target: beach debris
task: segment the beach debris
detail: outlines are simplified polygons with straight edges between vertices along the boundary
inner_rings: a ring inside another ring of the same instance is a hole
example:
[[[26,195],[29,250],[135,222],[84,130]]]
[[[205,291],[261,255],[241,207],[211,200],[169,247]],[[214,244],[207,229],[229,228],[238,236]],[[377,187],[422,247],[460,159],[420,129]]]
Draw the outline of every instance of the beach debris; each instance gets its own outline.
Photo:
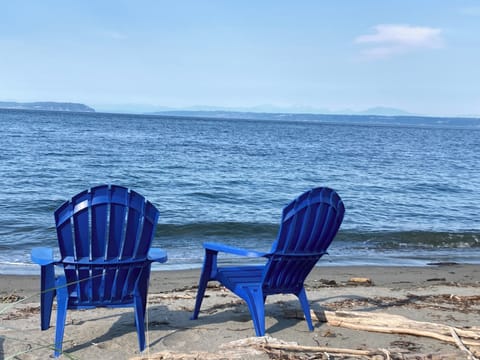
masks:
[[[373,285],[373,281],[369,278],[365,277],[352,277],[348,280],[347,285],[358,285],[371,286]]]
[[[317,279],[305,285],[307,288],[311,289],[327,287],[338,287],[339,285],[335,280],[327,279]]]
[[[238,359],[242,358],[234,355],[223,354],[197,351],[188,353],[182,353],[170,351],[162,351],[157,353],[150,355],[139,357],[131,358],[131,360],[221,360]]]
[[[350,309],[369,306],[373,305],[379,308],[387,308],[405,306],[412,307],[417,309],[426,308],[449,311],[453,310],[465,313],[476,313],[480,311],[480,295],[467,295],[445,294],[424,295],[406,294],[404,298],[386,297],[366,297],[350,298],[328,303],[325,307],[328,309]]]
[[[426,264],[432,266],[454,266],[459,264],[456,262],[430,262]]]
[[[428,282],[445,282],[446,280],[446,278],[431,278],[426,280]]]
[[[278,359],[303,359],[312,358],[312,354],[324,355],[319,359],[328,359],[330,355],[367,356],[371,358],[377,355],[381,355],[378,359],[386,359],[385,354],[389,352],[383,349],[367,350],[363,349],[359,350],[355,349],[338,348],[325,346],[302,346],[295,342],[288,342],[267,336],[262,337],[254,337],[233,341],[220,346],[221,350],[227,349],[248,348],[253,348],[257,350],[260,350]],[[290,356],[285,355],[290,354]]]
[[[371,278],[365,277],[352,277],[345,281],[339,283],[335,280],[323,279],[318,279],[310,281],[306,284],[306,289],[312,289],[328,287],[334,287],[357,286],[373,286],[374,284]]]
[[[0,298],[0,303],[15,303],[20,301],[24,299],[25,297],[18,295],[14,293],[9,293],[11,294],[1,295]]]
[[[5,320],[12,320],[25,319],[40,313],[40,307],[38,306],[17,306],[13,312],[8,312],[1,316],[0,319]]]
[[[169,300],[190,299],[194,299],[195,297],[194,295],[185,293],[170,293],[168,294],[159,294],[149,295],[148,299],[149,303],[160,303],[162,299],[163,300]]]
[[[390,341],[390,346],[396,347],[402,349],[406,349],[406,350],[411,352],[413,351],[417,351],[421,350],[422,346],[419,344],[412,342],[404,340],[396,340],[391,342]]]

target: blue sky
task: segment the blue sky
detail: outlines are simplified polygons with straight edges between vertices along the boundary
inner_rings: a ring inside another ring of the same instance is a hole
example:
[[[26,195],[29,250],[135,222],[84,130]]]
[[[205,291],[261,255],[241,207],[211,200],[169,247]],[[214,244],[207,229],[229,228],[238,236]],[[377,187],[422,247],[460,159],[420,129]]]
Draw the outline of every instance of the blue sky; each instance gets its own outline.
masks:
[[[328,112],[359,111],[378,106],[398,108],[412,113],[443,116],[480,115],[480,1],[398,0],[249,1],[181,0],[164,1],[22,0],[0,0],[0,101],[58,101],[81,102],[103,111],[149,111],[164,107],[179,109],[199,106],[268,111],[297,111]]]

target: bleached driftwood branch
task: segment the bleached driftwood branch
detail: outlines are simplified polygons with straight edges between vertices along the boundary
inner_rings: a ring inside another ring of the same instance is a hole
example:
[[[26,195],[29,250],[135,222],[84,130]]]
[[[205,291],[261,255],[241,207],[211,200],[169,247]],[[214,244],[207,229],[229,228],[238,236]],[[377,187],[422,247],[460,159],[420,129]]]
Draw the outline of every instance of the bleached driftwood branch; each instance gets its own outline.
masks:
[[[312,319],[323,322],[327,321],[330,325],[335,326],[344,327],[352,329],[394,334],[401,334],[428,337],[447,342],[456,344],[455,340],[451,335],[451,327],[446,325],[436,323],[415,321],[398,315],[370,312],[335,311],[324,311],[319,317],[314,311],[311,311]],[[480,332],[458,328],[454,328],[457,335],[461,337],[464,344],[474,346],[480,347]]]

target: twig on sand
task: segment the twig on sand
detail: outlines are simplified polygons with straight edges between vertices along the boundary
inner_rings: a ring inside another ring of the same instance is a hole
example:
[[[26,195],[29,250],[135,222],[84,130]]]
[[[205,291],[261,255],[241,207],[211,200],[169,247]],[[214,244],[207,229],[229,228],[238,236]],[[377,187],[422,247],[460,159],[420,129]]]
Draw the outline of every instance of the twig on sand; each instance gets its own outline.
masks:
[[[468,360],[478,360],[478,358],[474,356],[470,350],[466,347],[456,332],[455,328],[451,327],[450,328],[451,334],[455,341],[457,345],[460,349],[461,350],[467,354],[468,358]]]

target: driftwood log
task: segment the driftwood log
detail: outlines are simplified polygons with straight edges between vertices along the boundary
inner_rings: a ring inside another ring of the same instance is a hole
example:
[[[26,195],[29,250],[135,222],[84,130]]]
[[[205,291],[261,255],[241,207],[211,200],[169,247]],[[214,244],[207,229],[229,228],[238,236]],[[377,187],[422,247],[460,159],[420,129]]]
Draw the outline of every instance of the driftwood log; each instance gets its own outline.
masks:
[[[319,314],[311,311],[312,319],[325,322],[333,326],[343,327],[358,330],[394,334],[400,334],[427,337],[450,343],[456,344],[466,355],[469,360],[478,360],[475,355],[480,355],[480,328],[476,327],[468,329],[463,329],[436,323],[415,321],[399,315],[387,314],[383,313],[342,311],[325,311]],[[467,346],[472,346],[472,350],[468,349]]]
[[[480,329],[475,328],[469,329],[456,328],[446,325],[436,323],[415,321],[399,315],[371,312],[333,311],[325,311],[319,314],[311,311],[312,318],[318,321],[327,322],[333,326],[345,327],[351,329],[394,334],[401,334],[428,337],[451,343],[456,343],[455,339],[452,335],[452,328],[455,332],[460,338],[465,345],[468,345],[480,347]]]

